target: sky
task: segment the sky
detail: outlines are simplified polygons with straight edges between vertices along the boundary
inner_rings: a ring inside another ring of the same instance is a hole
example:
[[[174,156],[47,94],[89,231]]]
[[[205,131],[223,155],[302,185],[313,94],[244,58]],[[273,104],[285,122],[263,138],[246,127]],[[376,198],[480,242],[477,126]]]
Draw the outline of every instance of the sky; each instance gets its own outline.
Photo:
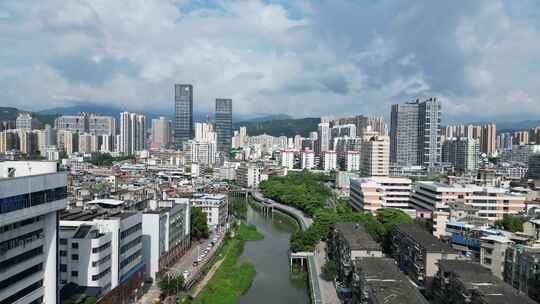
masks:
[[[236,1],[202,0],[193,1],[175,0],[150,1],[144,0],[80,0],[60,1],[0,0],[0,102],[2,106],[11,106],[34,111],[83,103],[114,106],[133,111],[162,112],[173,111],[173,83],[194,84],[195,111],[212,112],[215,98],[232,98],[237,114],[288,114],[295,117],[363,114],[389,116],[391,104],[436,96],[443,102],[444,121],[524,120],[540,118],[540,2],[533,0],[510,1],[498,0],[409,1],[385,0]]]

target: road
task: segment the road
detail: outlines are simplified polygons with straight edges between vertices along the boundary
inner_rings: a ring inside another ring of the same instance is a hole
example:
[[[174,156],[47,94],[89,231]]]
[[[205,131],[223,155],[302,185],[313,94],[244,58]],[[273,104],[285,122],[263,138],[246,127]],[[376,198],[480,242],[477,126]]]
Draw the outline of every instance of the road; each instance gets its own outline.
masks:
[[[187,280],[191,280],[210,259],[222,241],[224,234],[222,228],[217,234],[213,230],[209,238],[200,242],[193,242],[191,247],[181,259],[167,270],[167,273],[181,275],[187,269],[190,273]],[[151,304],[156,299],[160,298],[160,291],[156,280],[145,294],[141,298],[138,302],[140,304]],[[218,238],[218,243],[212,247],[207,255],[198,266],[193,266],[193,262],[207,247],[216,235]]]

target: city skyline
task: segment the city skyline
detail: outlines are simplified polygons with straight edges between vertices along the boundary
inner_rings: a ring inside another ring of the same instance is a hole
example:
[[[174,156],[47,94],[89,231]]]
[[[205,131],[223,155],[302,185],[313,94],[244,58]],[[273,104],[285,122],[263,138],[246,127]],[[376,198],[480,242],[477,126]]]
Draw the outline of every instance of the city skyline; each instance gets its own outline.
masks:
[[[210,112],[215,95],[233,98],[240,114],[283,113],[298,117],[356,113],[359,108],[372,115],[384,115],[390,105],[421,97],[437,96],[448,113],[448,121],[474,121],[532,119],[540,113],[536,83],[538,68],[533,64],[538,48],[538,18],[531,18],[524,12],[535,11],[537,3],[530,2],[521,4],[498,1],[476,1],[440,5],[428,2],[410,3],[391,1],[360,3],[345,1],[313,3],[302,1],[291,4],[257,1],[243,2],[189,3],[158,2],[146,5],[136,4],[119,9],[120,3],[65,2],[50,1],[30,10],[25,2],[7,1],[2,3],[0,20],[6,45],[11,47],[0,62],[5,68],[0,76],[0,86],[6,88],[0,94],[4,105],[36,110],[86,103],[113,105],[132,112],[140,112],[150,107],[163,112],[170,112],[170,84],[177,82],[194,83],[199,89],[194,97],[201,110]],[[166,37],[181,36],[196,43],[186,44]],[[115,18],[114,10],[141,18]]]

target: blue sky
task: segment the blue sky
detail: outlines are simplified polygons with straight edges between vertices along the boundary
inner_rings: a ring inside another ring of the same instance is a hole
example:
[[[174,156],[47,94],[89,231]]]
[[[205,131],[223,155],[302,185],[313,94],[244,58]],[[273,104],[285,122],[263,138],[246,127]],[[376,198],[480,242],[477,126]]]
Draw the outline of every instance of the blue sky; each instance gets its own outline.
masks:
[[[358,0],[276,1],[165,0],[159,1],[129,0],[90,0],[56,1],[0,0],[0,98],[2,105],[37,110],[86,102],[109,104],[131,110],[170,111],[172,107],[173,83],[192,83],[195,87],[195,107],[200,111],[211,111],[213,100],[218,97],[234,98],[234,111],[242,114],[285,113],[295,116],[367,114],[388,116],[391,104],[437,95],[442,100],[446,121],[534,119],[540,117],[540,13],[538,1],[477,0],[473,1],[398,1],[394,0],[362,1]]]

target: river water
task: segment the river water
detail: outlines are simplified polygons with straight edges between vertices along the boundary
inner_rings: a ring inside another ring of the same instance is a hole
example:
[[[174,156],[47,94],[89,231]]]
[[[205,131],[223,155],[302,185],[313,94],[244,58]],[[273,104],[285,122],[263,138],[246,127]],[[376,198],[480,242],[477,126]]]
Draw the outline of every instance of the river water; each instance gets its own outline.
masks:
[[[250,242],[246,242],[243,252],[239,259],[240,262],[248,262],[254,265],[257,272],[251,287],[245,294],[240,297],[238,303],[243,304],[300,304],[309,302],[307,281],[305,273],[293,273],[289,266],[288,252],[290,235],[298,228],[295,221],[289,217],[276,211],[273,215],[264,215],[259,211],[248,205],[247,216],[247,222],[256,226],[259,232],[264,235],[264,239],[260,241]]]

